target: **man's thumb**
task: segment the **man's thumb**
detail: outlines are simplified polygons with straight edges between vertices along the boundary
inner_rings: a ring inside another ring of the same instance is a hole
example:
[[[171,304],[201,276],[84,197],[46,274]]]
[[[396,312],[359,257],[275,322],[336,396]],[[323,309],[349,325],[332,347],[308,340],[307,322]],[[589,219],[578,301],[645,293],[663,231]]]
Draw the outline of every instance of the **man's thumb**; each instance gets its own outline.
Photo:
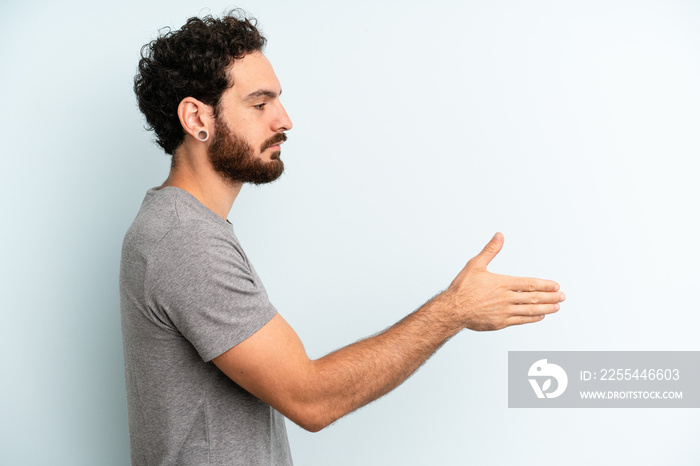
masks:
[[[494,236],[478,255],[473,258],[471,262],[475,266],[485,269],[493,259],[502,249],[504,242],[504,236],[498,231]]]

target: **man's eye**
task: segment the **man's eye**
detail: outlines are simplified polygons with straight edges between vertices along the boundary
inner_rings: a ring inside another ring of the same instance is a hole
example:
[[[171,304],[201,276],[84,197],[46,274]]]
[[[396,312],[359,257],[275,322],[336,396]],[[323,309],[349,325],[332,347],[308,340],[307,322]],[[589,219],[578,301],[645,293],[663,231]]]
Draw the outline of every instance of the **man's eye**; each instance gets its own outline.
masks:
[[[260,110],[264,109],[262,108],[267,104],[265,103],[260,103],[262,104],[255,105],[254,108],[256,108]]]

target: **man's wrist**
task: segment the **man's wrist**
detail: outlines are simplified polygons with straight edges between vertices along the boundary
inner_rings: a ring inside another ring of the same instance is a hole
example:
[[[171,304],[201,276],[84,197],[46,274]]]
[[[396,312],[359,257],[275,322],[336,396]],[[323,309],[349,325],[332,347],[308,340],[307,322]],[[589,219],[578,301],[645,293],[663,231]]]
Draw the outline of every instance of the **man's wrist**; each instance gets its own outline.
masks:
[[[458,311],[457,301],[453,290],[448,288],[431,299],[421,310],[425,312],[426,316],[434,323],[433,327],[441,328],[448,338],[459,332],[465,327],[463,321],[462,317]]]

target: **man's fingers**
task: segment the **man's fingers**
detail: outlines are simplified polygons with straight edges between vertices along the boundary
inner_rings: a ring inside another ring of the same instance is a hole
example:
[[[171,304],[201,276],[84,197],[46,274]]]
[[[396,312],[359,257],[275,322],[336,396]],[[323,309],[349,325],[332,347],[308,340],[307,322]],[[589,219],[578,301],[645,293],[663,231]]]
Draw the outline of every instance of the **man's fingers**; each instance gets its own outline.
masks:
[[[544,315],[536,315],[534,316],[514,316],[507,319],[507,326],[520,325],[537,322],[541,321],[544,317]]]
[[[517,292],[511,291],[509,298],[511,303],[518,304],[547,304],[558,303],[564,301],[565,297],[564,293],[558,292]]]
[[[529,304],[515,305],[510,308],[512,312],[512,317],[517,316],[533,316],[549,314],[557,312],[560,308],[560,306],[557,302],[552,304],[539,304],[535,305]]]
[[[504,236],[499,232],[494,235],[494,236],[478,255],[469,262],[476,267],[485,269],[502,248],[504,241]]]
[[[531,278],[509,277],[513,279],[508,288],[514,291],[531,292],[537,291],[554,292],[559,290],[559,284],[553,281],[543,279]]]

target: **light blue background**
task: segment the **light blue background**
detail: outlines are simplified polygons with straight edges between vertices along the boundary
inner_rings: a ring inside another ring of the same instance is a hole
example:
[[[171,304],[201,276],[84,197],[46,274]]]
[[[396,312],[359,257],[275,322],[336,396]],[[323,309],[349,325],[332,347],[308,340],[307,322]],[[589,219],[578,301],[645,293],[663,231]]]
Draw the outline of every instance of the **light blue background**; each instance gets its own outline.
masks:
[[[274,303],[299,334],[313,358],[391,325],[442,289],[497,230],[505,233],[506,247],[490,268],[495,272],[557,279],[568,297],[561,312],[537,324],[493,333],[462,332],[398,390],[316,435],[288,425],[296,465],[476,464],[569,465],[696,465],[700,461],[696,410],[516,410],[507,408],[507,350],[698,350],[698,172],[700,103],[700,3],[693,1],[441,1],[425,2],[239,2],[259,20],[269,40],[267,52],[284,87],[283,100],[295,126],[283,151],[287,172],[279,182],[261,188],[245,187],[230,216]],[[0,3],[0,152],[1,274],[0,465],[119,465],[129,463],[117,282],[121,241],[147,188],[163,182],[170,163],[145,130],[131,88],[140,47],[166,25],[178,27],[190,16],[210,11],[218,15],[230,3],[124,1],[120,2],[55,1]]]

